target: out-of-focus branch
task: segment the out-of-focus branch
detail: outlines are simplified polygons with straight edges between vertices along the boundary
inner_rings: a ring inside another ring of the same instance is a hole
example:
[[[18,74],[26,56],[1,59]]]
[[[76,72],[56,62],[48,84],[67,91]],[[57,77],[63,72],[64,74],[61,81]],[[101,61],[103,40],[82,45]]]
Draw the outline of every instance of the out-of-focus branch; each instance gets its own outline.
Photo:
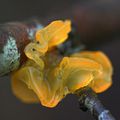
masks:
[[[120,6],[120,1],[116,0],[102,0],[98,1],[92,1],[86,2],[86,1],[82,3],[77,5],[73,10],[74,12],[73,17],[74,15],[73,20],[76,25],[78,29],[79,34],[81,35],[81,39],[85,44],[92,45],[105,42],[108,40],[109,42],[112,37],[114,37],[119,36],[120,32],[120,9],[119,4]]]

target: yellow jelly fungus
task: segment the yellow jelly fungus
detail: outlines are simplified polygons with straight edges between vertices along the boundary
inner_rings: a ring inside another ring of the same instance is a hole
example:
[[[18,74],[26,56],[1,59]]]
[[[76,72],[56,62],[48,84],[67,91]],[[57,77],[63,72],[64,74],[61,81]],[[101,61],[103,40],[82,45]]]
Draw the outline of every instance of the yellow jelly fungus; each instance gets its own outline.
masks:
[[[64,22],[59,20],[57,21],[55,21],[53,22],[43,29],[42,30],[38,30],[36,34],[36,40],[42,43],[46,42],[48,43],[48,47],[50,48],[54,46],[58,45],[62,43],[68,38],[68,34],[71,30],[71,21],[68,20]]]
[[[86,52],[77,53],[72,55],[72,57],[77,57],[82,58],[84,57],[95,61],[102,65],[103,72],[92,81],[89,85],[96,93],[99,93],[104,91],[108,88],[109,88],[112,83],[112,77],[111,77],[113,72],[112,65],[110,61],[107,56],[103,53],[99,51],[95,52],[86,51]]]
[[[101,52],[84,52],[76,53],[68,57],[59,58],[59,54],[54,54],[53,51],[49,51],[51,48],[60,44],[66,40],[71,29],[71,23],[69,20],[64,22],[62,21],[55,21],[53,22],[49,25],[36,33],[36,40],[30,43],[26,46],[24,51],[27,57],[28,57],[28,61],[18,70],[13,73],[12,76],[12,89],[14,94],[22,101],[28,103],[36,103],[40,101],[42,105],[46,106],[47,107],[54,107],[68,94],[73,93],[77,90],[79,90],[87,86],[91,87],[96,93],[102,92],[106,90],[111,84],[112,82],[111,78],[112,74],[112,66],[109,60],[106,55]]]

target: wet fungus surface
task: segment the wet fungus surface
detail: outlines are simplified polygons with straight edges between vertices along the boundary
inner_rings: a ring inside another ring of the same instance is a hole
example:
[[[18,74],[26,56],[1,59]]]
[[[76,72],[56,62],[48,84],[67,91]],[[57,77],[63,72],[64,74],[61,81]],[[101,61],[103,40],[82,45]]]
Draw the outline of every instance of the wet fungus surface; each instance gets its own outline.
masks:
[[[112,66],[110,61],[107,56],[103,53],[99,51],[93,52],[89,51],[85,51],[73,54],[72,55],[63,57],[56,52],[54,52],[57,45],[61,44],[66,40],[67,40],[69,33],[71,30],[71,23],[69,20],[63,21],[58,20],[53,22],[46,27],[42,29],[37,31],[36,34],[35,40],[31,42],[25,47],[24,52],[28,59],[26,63],[19,69],[18,70],[13,72],[12,75],[12,89],[14,94],[22,101],[28,103],[36,103],[40,102],[43,106],[50,107],[54,107],[68,94],[74,94],[74,92],[83,88],[84,87],[88,86],[92,88],[96,93],[99,93],[104,91],[109,88],[112,83]]]

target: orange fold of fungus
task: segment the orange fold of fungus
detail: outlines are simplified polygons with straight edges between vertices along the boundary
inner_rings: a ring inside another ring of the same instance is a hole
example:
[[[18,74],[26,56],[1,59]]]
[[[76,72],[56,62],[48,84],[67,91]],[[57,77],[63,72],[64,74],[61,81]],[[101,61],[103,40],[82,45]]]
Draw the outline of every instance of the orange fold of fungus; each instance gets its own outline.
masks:
[[[24,51],[27,57],[28,57],[28,61],[18,70],[13,72],[12,75],[12,89],[14,94],[22,101],[28,103],[36,103],[40,101],[40,102],[43,106],[50,107],[55,107],[66,95],[71,93],[74,94],[74,92],[83,88],[84,87],[88,86],[92,88],[96,93],[102,92],[109,88],[112,83],[112,66],[109,60],[105,54],[99,51],[97,52],[90,52],[88,51],[84,52],[76,53],[68,57],[67,56],[60,59],[59,54],[55,54],[51,53],[53,51],[48,51],[52,48],[62,43],[67,39],[68,35],[71,30],[71,23],[69,20],[65,21],[66,22],[58,20],[60,21],[55,21],[50,24],[46,27],[36,33],[36,37],[34,41],[30,43],[26,46]]]

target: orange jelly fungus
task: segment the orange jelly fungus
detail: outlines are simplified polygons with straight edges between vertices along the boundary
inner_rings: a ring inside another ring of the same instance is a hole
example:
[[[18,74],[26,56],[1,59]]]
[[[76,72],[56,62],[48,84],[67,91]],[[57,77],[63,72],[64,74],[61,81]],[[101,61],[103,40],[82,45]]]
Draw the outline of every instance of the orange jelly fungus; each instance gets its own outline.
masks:
[[[53,53],[51,50],[53,47],[58,45],[62,43],[68,38],[68,34],[71,30],[71,22],[68,20],[64,22],[59,20],[60,21],[55,21],[50,24],[46,27],[38,31],[37,31],[35,40],[27,45],[24,50],[25,54],[28,58],[27,62],[18,70],[13,73],[12,76],[12,89],[14,94],[20,99],[24,102],[29,103],[36,103],[40,101],[43,106],[50,107],[55,107],[67,94],[74,93],[75,91],[87,86],[91,87],[96,93],[102,92],[109,88],[112,82],[111,75],[112,77],[112,66],[109,60],[105,54],[101,52],[90,52],[88,51],[84,52],[76,53],[68,57],[59,58],[59,55]]]

